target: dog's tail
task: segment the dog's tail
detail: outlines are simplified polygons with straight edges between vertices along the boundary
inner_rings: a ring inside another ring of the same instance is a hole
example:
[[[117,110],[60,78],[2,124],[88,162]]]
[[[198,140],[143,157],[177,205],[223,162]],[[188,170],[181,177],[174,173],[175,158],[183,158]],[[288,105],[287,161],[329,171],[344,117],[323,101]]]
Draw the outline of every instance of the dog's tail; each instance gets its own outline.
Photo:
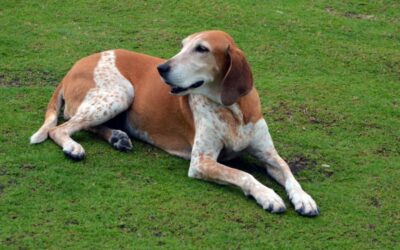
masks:
[[[31,144],[35,144],[40,143],[47,139],[49,131],[51,128],[56,127],[59,113],[60,111],[63,100],[63,96],[62,91],[63,93],[62,83],[60,83],[57,87],[52,96],[48,104],[47,109],[45,116],[45,120],[43,124],[37,132],[30,137],[30,142]]]

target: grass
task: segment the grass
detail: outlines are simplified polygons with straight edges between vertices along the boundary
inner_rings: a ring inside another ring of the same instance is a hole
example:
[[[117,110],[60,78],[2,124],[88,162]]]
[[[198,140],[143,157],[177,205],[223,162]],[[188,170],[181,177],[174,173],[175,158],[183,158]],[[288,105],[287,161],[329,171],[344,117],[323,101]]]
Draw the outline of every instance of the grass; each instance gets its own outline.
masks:
[[[336,249],[394,249],[399,247],[400,231],[399,193],[400,164],[400,4],[395,1],[252,1],[16,1],[2,0],[0,11],[0,249],[57,249],[182,248],[247,249],[251,248]],[[245,52],[252,66],[264,113],[279,153],[293,165],[309,165],[296,174],[303,186],[318,202],[322,212],[320,217],[313,219],[297,216],[281,188],[265,175],[252,160],[246,158],[231,164],[253,174],[261,181],[275,190],[283,197],[289,209],[284,215],[272,215],[259,208],[254,201],[245,199],[238,189],[187,178],[188,162],[174,157],[141,142],[135,142],[133,153],[117,152],[104,142],[88,133],[81,132],[74,136],[86,149],[87,157],[83,162],[75,163],[65,158],[60,149],[50,140],[35,146],[29,145],[28,138],[41,124],[46,105],[55,87],[75,61],[88,54],[112,48],[123,48],[167,58],[178,52],[180,40],[190,33],[208,29],[221,29],[230,33]]]

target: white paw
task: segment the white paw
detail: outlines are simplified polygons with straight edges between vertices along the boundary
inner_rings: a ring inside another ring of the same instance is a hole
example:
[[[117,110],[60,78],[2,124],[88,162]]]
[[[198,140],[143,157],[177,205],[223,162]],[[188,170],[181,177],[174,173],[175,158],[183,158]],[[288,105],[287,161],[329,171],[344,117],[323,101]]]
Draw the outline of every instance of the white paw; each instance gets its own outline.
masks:
[[[79,144],[75,142],[67,142],[63,147],[63,151],[66,156],[73,160],[74,160],[78,161],[83,159],[85,155],[85,152],[82,146]]]
[[[260,186],[251,191],[249,195],[253,197],[262,208],[272,213],[283,213],[286,209],[285,205],[283,201],[280,196],[276,194],[273,190],[264,186]]]
[[[320,211],[316,203],[311,196],[307,194],[307,193],[300,189],[298,189],[288,193],[291,201],[295,208],[296,212],[297,212],[301,215],[310,217],[314,217],[319,215]]]

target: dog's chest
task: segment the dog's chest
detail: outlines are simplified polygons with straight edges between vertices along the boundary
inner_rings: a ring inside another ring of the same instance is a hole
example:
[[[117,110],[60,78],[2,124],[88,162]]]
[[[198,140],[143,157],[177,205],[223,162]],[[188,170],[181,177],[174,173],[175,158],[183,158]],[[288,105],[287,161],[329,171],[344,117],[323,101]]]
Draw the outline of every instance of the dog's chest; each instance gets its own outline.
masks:
[[[254,130],[254,123],[249,123],[245,124],[242,112],[237,104],[234,104],[228,107],[218,104],[203,96],[199,95],[190,95],[189,102],[194,118],[196,133],[196,139],[198,134],[200,140],[206,140],[208,142],[204,144],[210,147],[217,145],[221,142],[223,143],[224,151],[233,153],[243,151],[250,143]]]

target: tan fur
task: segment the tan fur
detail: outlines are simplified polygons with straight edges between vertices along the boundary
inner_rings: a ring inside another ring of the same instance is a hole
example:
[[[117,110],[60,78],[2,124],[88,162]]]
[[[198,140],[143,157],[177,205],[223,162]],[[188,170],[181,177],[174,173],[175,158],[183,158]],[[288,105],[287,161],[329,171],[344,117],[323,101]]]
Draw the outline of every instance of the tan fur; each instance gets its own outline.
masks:
[[[92,55],[87,57],[80,60],[75,64],[64,78],[62,82],[63,90],[63,97],[67,107],[64,112],[70,117],[71,117],[75,114],[77,109],[80,105],[89,90],[95,86],[93,78],[93,71],[100,57],[99,53]]]
[[[135,97],[129,113],[129,121],[133,127],[147,133],[155,145],[168,151],[190,151],[194,136],[194,132],[192,115],[188,103],[188,96],[174,96],[169,93],[169,88],[166,84],[162,82],[157,70],[157,65],[164,62],[165,60],[133,52],[121,50],[117,50],[117,66],[121,73],[133,84],[135,91]]]

